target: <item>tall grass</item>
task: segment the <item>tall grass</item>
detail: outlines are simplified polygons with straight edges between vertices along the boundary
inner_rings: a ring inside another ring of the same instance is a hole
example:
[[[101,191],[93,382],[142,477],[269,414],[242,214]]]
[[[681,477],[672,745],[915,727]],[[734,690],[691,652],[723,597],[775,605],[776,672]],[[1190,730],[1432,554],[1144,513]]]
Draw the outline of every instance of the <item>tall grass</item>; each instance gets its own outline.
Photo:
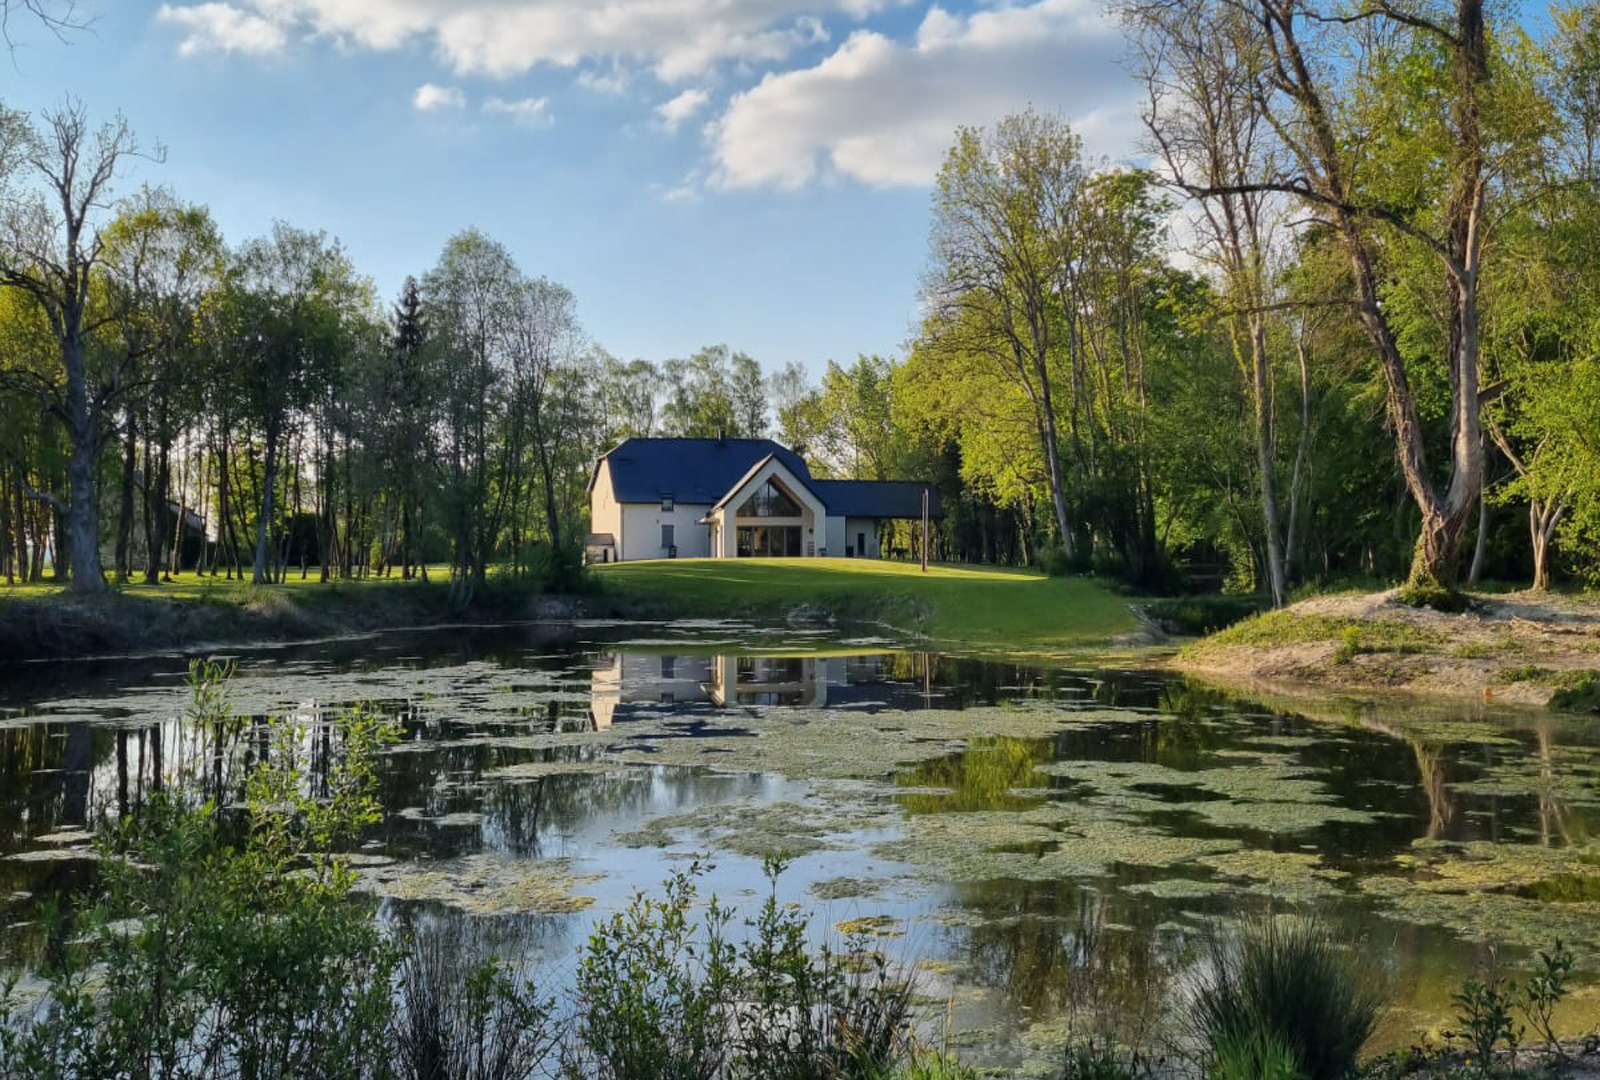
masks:
[[[1192,1014],[1205,1054],[1205,1070],[1211,1080],[1343,1080],[1355,1071],[1359,1052],[1373,1031],[1383,999],[1366,986],[1327,926],[1314,921],[1265,918],[1247,925],[1235,938],[1214,944],[1210,976],[1194,995]]]

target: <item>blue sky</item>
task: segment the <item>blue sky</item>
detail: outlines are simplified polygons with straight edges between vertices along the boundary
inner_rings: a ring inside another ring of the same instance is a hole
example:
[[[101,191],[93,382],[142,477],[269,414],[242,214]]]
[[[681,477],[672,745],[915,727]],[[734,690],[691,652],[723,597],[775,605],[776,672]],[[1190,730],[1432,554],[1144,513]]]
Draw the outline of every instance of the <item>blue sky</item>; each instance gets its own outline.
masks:
[[[166,147],[166,162],[141,166],[122,187],[149,180],[209,206],[231,242],[262,233],[275,218],[335,234],[387,298],[408,273],[424,273],[450,234],[475,225],[506,244],[524,269],[572,287],[589,335],[618,356],[659,361],[719,341],[749,352],[770,368],[795,360],[814,370],[862,352],[897,353],[911,331],[926,250],[930,179],[956,125],[988,122],[1031,103],[1078,123],[1092,153],[1124,157],[1135,139],[1135,85],[1119,67],[1121,43],[1093,0],[332,0],[77,0],[94,25],[62,45],[32,25],[14,25],[20,48],[0,82],[6,104],[34,111],[76,95],[96,117],[122,110],[142,137]]]

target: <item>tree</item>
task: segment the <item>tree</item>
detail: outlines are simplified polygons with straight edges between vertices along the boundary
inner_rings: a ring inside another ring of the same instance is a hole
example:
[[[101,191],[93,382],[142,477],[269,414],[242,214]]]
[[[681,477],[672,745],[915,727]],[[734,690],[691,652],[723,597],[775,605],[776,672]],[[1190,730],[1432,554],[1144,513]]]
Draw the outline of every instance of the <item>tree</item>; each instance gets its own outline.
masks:
[[[59,353],[59,368],[32,386],[45,409],[63,423],[71,449],[67,465],[67,499],[51,492],[29,491],[30,497],[50,503],[64,518],[67,554],[73,592],[98,593],[106,590],[100,553],[97,463],[109,432],[108,419],[125,391],[130,361],[126,353],[100,364],[91,356],[93,338],[114,321],[115,312],[93,310],[94,278],[106,248],[98,219],[119,170],[143,151],[122,117],[92,129],[83,106],[73,103],[43,114],[45,131],[35,133],[18,112],[0,112],[0,176],[22,176],[34,186],[7,201],[0,223],[0,285],[24,291],[43,309]]]
[[[443,420],[441,430],[447,474],[448,517],[454,546],[453,591],[457,602],[465,602],[484,581],[512,493],[512,474],[520,449],[516,444],[517,433],[505,426],[511,399],[510,362],[505,352],[508,327],[518,301],[521,275],[507,249],[478,230],[468,230],[449,239],[437,265],[423,278],[423,302],[444,350]]]
[[[1212,13],[1225,24],[1195,22],[1183,8],[1134,3],[1128,9],[1137,32],[1148,99],[1143,118],[1171,185],[1194,199],[1197,215],[1193,253],[1218,271],[1231,348],[1247,381],[1253,411],[1267,582],[1274,607],[1287,601],[1287,581],[1276,475],[1275,376],[1268,340],[1270,312],[1277,306],[1273,280],[1273,238],[1283,199],[1266,185],[1280,173],[1278,142],[1252,90],[1262,59],[1249,48],[1255,41],[1247,29],[1228,27],[1243,17],[1237,8],[1222,6]]]
[[[1065,124],[1030,111],[1003,119],[992,132],[961,128],[939,172],[934,198],[933,263],[923,289],[930,314],[923,332],[929,348],[984,357],[1003,368],[1030,401],[1060,542],[1070,556],[1074,541],[1065,495],[1051,367],[1059,318],[1057,304],[1064,245],[1071,244],[1071,215],[1086,178],[1079,137]]]
[[[1490,21],[1482,0],[1460,0],[1446,16],[1411,5],[1373,4],[1350,13],[1317,0],[1219,0],[1218,4],[1154,0],[1200,33],[1225,33],[1237,57],[1248,66],[1252,96],[1288,151],[1273,177],[1221,184],[1207,193],[1268,191],[1290,196],[1336,237],[1347,259],[1353,306],[1376,354],[1386,391],[1386,411],[1405,485],[1421,516],[1410,580],[1425,587],[1455,587],[1462,535],[1476,508],[1482,481],[1480,354],[1480,291],[1492,218],[1488,212],[1494,178],[1527,150],[1530,133],[1501,108],[1514,99],[1493,87]],[[1421,359],[1408,354],[1385,300],[1396,255],[1419,253],[1439,276],[1433,289],[1416,279],[1417,265],[1406,266],[1414,293],[1430,292],[1440,300],[1440,348],[1449,386],[1447,467],[1443,484],[1436,478],[1414,384]]]
[[[268,537],[278,510],[277,489],[285,432],[298,410],[306,409],[321,384],[335,377],[346,316],[367,302],[369,285],[358,279],[341,249],[324,234],[298,230],[279,221],[268,236],[251,242],[241,250],[230,273],[229,302],[233,346],[241,360],[239,378],[250,420],[258,424],[264,441],[260,509],[257,519],[252,579],[255,584],[268,583]]]

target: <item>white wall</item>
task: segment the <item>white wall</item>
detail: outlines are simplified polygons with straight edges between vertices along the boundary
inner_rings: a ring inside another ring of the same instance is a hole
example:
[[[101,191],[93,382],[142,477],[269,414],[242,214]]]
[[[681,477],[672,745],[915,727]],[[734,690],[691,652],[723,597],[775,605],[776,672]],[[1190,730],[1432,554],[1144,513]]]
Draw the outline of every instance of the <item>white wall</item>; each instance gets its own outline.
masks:
[[[824,535],[826,544],[819,542],[819,549],[826,546],[826,554],[830,557],[838,558],[844,556],[846,543],[846,519],[841,516],[827,516]]]
[[[621,508],[614,498],[609,460],[602,460],[599,465],[596,480],[590,495],[590,522],[589,531],[593,533],[611,533],[619,546],[611,557],[620,558],[623,539],[621,534],[623,522]]]
[[[852,548],[856,546],[858,534],[865,533],[866,551],[854,551],[854,557],[879,558],[880,554],[876,520],[872,518],[852,518],[845,519],[845,545]],[[845,548],[841,547],[838,554],[843,555]]]
[[[672,511],[662,511],[659,504],[629,504],[621,506],[622,529],[620,559],[627,560],[666,558],[667,552],[661,547],[661,525],[673,524],[678,558],[701,558],[710,556],[710,526],[697,523],[710,510],[708,505],[675,504]]]

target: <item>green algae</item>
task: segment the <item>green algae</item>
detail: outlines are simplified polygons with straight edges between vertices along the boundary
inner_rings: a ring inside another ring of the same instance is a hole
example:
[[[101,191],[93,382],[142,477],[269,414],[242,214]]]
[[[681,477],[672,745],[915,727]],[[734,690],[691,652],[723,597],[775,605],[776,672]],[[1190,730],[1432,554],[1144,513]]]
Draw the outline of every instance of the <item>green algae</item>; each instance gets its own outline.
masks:
[[[870,899],[881,895],[889,883],[887,879],[877,878],[861,878],[842,876],[815,882],[810,886],[809,892],[818,899],[825,901],[838,901],[854,899]]]
[[[1150,882],[1140,883],[1124,886],[1122,891],[1134,894],[1146,895],[1163,900],[1178,900],[1201,899],[1237,890],[1237,886],[1224,881],[1183,878],[1166,878]]]
[[[842,921],[834,925],[834,929],[837,933],[850,937],[864,937],[897,938],[905,936],[898,919],[887,915],[873,915]]]
[[[1326,867],[1319,855],[1305,852],[1275,852],[1251,849],[1243,849],[1199,857],[1196,862],[1223,877],[1241,882],[1240,891],[1290,902],[1306,902],[1323,899],[1341,892],[1339,885],[1351,876],[1347,873]]]
[[[1321,782],[1309,777],[1311,770],[1278,759],[1259,763],[1184,770],[1143,762],[1070,761],[1041,766],[1039,771],[1087,785],[1097,791],[1096,801],[1124,810],[1185,810],[1216,826],[1281,834],[1307,832],[1332,823],[1367,824],[1377,819],[1372,813],[1342,806]],[[1151,790],[1196,790],[1212,797],[1175,803],[1150,799],[1146,791]]]
[[[710,805],[682,814],[664,816],[647,820],[636,830],[616,836],[617,841],[627,847],[668,847],[676,843],[675,833],[692,834],[715,849],[756,858],[772,855],[802,856],[820,850],[837,850],[839,838],[866,828],[881,827],[882,822],[862,805],[820,798],[809,804],[747,801]]]
[[[357,891],[406,902],[431,902],[472,915],[537,914],[565,914],[583,910],[593,904],[593,898],[577,894],[576,890],[600,880],[601,875],[574,874],[570,859],[533,860],[478,854],[436,863],[396,863],[386,866],[357,868]]]
[[[1236,850],[1242,844],[1236,839],[1182,837],[1154,827],[1112,819],[1090,806],[1054,803],[1024,811],[996,811],[912,817],[906,838],[878,844],[871,851],[880,857],[921,865],[936,877],[955,882],[978,882],[1003,878],[1039,881],[1110,876],[1115,866],[1171,867],[1207,855]]]
[[[511,783],[530,782],[556,776],[587,775],[627,775],[632,771],[640,780],[645,779],[645,773],[603,760],[550,760],[518,763],[494,768],[483,772],[483,779],[490,782]]]

